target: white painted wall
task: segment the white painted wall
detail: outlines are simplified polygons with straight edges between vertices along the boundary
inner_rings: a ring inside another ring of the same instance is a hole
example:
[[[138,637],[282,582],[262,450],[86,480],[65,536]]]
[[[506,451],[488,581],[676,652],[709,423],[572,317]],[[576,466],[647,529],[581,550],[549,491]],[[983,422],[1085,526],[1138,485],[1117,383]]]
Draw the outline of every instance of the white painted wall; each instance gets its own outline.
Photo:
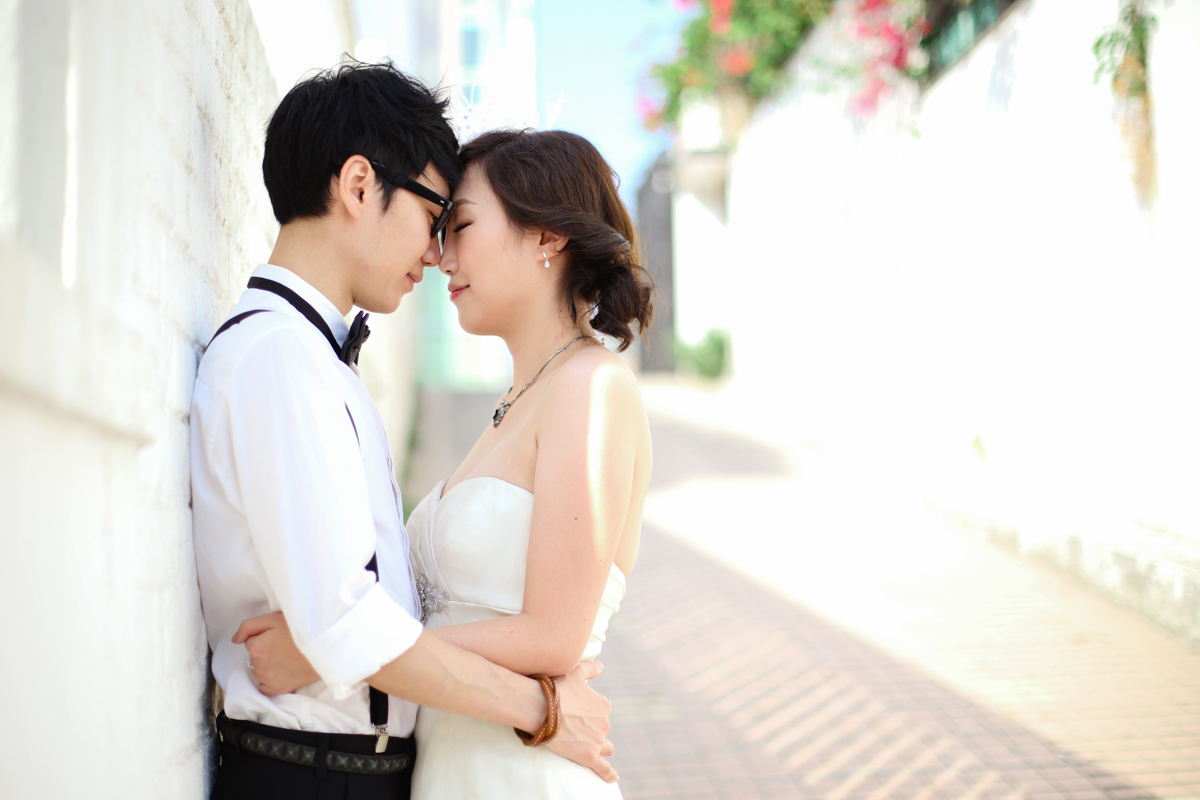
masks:
[[[261,179],[262,130],[280,94],[306,67],[328,67],[350,44],[347,25],[323,25],[288,45],[269,21],[282,4],[241,0],[0,0],[0,329],[7,333],[0,355],[0,598],[1,684],[0,771],[4,797],[207,797],[209,739],[205,709],[207,654],[194,571],[187,454],[189,401],[200,349],[233,305],[254,265],[268,257],[277,229]],[[404,319],[378,319],[363,359],[364,378],[385,412],[398,462],[407,444],[414,362],[403,338]],[[308,23],[348,18],[343,0],[307,0],[302,10]]]
[[[1138,208],[1107,82],[1093,83],[1092,41],[1118,18],[1118,0],[1022,0],[982,42],[905,110],[894,103],[864,126],[845,113],[845,96],[809,90],[808,64],[834,45],[831,24],[815,30],[794,65],[799,81],[760,109],[739,144],[731,169],[728,229],[738,268],[730,288],[737,381],[787,408],[777,432],[854,454],[882,481],[913,481],[941,504],[1023,549],[1049,558],[1177,630],[1200,639],[1200,257],[1196,242],[1200,194],[1200,6],[1193,2],[1160,3],[1149,71],[1154,100],[1160,191],[1153,209]],[[904,129],[911,114],[920,136]],[[971,446],[978,436],[986,459]]]
[[[726,301],[729,281],[743,279],[742,269],[752,266],[753,261],[732,247],[726,222],[727,143],[721,127],[721,113],[715,99],[686,95],[673,149],[672,201],[673,294],[675,331],[680,340],[688,344],[699,343],[710,330],[730,328],[732,310]]]
[[[696,194],[685,190],[678,190],[672,195],[673,251],[677,267],[674,277],[674,294],[677,305],[675,324],[679,338],[690,345],[700,342],[711,329],[728,329],[731,315],[726,299],[729,281],[746,279],[744,271],[753,268],[753,263],[732,255],[724,218]]]
[[[348,0],[247,0],[249,5],[281,98],[300,79],[315,69],[324,69],[339,63],[345,55],[355,55],[352,15]]]

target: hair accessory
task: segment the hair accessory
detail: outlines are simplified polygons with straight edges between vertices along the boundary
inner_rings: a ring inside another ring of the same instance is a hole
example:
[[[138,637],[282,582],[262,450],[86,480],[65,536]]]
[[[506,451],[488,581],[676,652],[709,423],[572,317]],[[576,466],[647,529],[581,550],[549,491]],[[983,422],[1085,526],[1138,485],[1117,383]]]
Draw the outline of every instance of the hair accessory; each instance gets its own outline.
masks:
[[[540,112],[536,105],[515,107],[510,103],[505,104],[475,100],[475,88],[473,85],[469,95],[460,88],[452,93],[449,119],[461,143],[466,143],[484,133],[499,129],[523,129],[548,130],[553,128],[566,101],[565,94],[561,93],[555,102],[544,102],[544,107]]]
[[[547,706],[547,714],[542,726],[536,733],[531,734],[514,727],[515,732],[525,745],[532,747],[547,743],[557,735],[560,723],[560,707],[555,683],[553,679],[541,674],[528,676],[538,681],[545,695]]]
[[[550,267],[550,263],[547,254],[543,251],[543,255],[545,259],[544,264],[544,268],[549,269]]]

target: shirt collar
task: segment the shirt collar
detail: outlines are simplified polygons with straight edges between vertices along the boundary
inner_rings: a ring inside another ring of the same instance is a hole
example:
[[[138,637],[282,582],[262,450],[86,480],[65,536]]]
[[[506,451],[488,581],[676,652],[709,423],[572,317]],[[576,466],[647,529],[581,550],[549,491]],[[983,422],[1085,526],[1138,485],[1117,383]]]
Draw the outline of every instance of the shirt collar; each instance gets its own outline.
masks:
[[[252,277],[259,277],[277,282],[292,290],[311,305],[326,322],[339,345],[344,344],[349,332],[349,328],[343,316],[335,305],[324,295],[293,272],[285,268],[269,264],[259,264],[252,273]]]

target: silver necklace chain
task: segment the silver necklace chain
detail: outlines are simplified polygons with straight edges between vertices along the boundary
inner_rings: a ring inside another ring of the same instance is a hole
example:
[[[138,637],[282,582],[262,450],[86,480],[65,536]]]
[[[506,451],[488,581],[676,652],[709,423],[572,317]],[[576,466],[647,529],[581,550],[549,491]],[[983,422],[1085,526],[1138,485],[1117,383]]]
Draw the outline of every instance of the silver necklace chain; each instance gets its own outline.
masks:
[[[595,338],[585,335],[579,335],[566,345],[552,353],[542,366],[515,397],[510,401],[505,400],[512,391],[513,386],[507,391],[493,415],[493,427],[498,427],[509,409],[530,387],[538,378],[553,359],[583,338]]]

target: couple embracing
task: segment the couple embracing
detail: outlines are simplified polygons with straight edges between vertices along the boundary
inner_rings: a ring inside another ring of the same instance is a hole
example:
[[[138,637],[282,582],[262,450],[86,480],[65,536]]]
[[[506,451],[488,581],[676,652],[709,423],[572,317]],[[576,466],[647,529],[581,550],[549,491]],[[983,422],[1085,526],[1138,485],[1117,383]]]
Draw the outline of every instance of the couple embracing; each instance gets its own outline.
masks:
[[[262,173],[281,229],[269,263],[257,267],[239,303],[213,337],[199,365],[191,415],[193,513],[198,573],[214,676],[224,694],[214,798],[618,798],[607,738],[609,703],[585,682],[600,673],[595,659],[638,552],[641,512],[652,466],[648,426],[635,378],[596,337],[601,332],[627,347],[651,319],[651,282],[635,261],[634,231],[609,167],[589,142],[568,132],[494,131],[459,147],[440,97],[390,66],[351,64],[303,81],[286,94],[267,127]],[[467,333],[502,337],[512,354],[514,383],[463,463],[416,507],[406,525],[381,417],[358,378],[357,361],[367,330],[362,312],[348,325],[350,310],[392,313],[429,267],[449,275],[450,298]]]

